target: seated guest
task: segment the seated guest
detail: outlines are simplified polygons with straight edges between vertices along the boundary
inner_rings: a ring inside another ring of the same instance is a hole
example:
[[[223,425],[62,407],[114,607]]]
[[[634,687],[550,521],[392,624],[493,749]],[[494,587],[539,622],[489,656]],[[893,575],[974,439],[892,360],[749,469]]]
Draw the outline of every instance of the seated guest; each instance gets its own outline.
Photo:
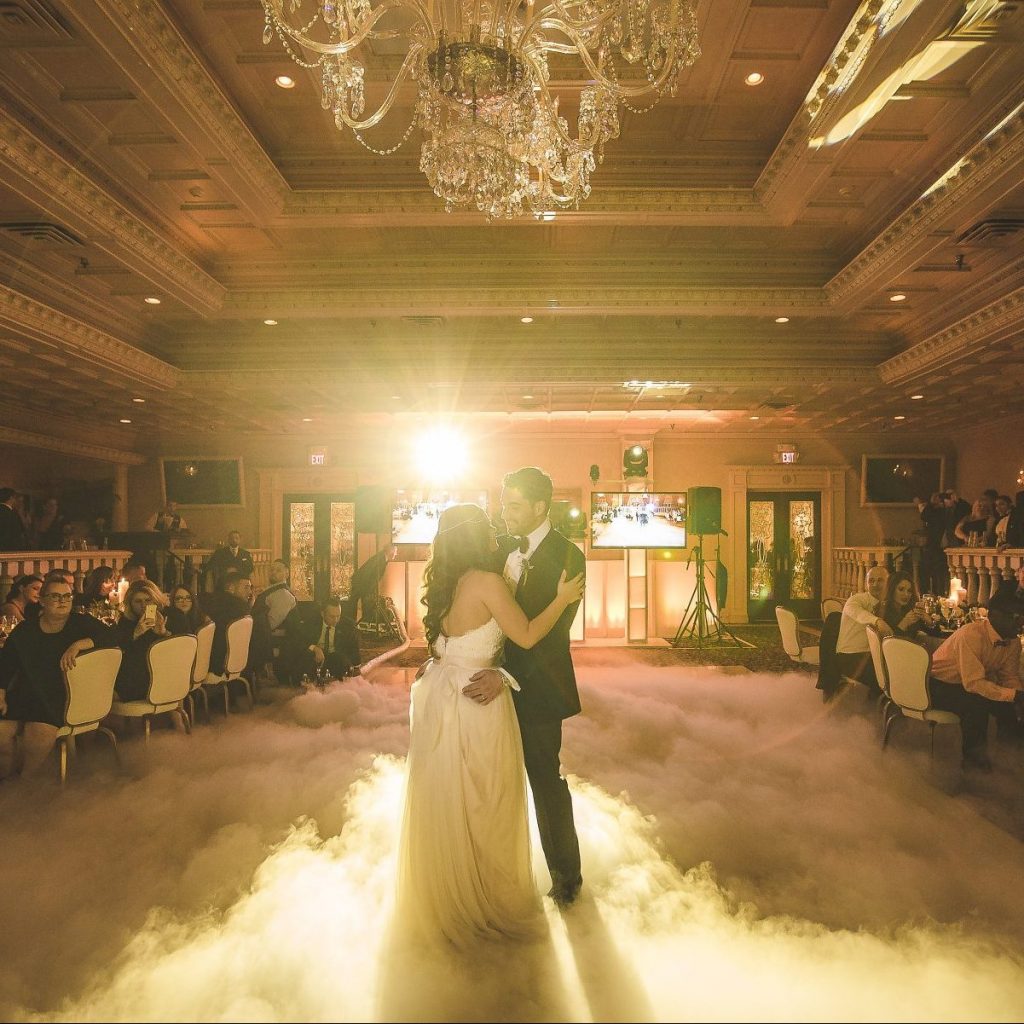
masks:
[[[874,625],[882,636],[891,635],[893,631],[887,622],[880,617],[880,603],[885,589],[888,573],[884,567],[874,566],[868,571],[866,579],[867,591],[853,594],[845,601],[836,647],[836,663],[840,674],[857,679],[876,692],[879,688],[868,646],[866,625]]]
[[[109,566],[99,566],[90,571],[84,582],[82,593],[75,596],[75,606],[83,611],[95,614],[104,614],[113,607],[112,595],[116,595],[116,577],[115,570]]]
[[[123,657],[115,686],[119,700],[138,700],[146,697],[149,682],[148,653],[151,645],[168,634],[163,610],[166,605],[166,598],[151,581],[141,580],[130,585],[125,597],[123,613],[114,629]]]
[[[202,612],[195,597],[189,589],[180,585],[172,590],[166,624],[169,633],[176,636],[190,634],[194,635],[209,619],[207,615]]]
[[[24,575],[15,579],[0,609],[0,615],[13,617],[19,623],[26,618],[26,613],[30,607],[38,609],[43,579],[37,575]]]
[[[178,513],[177,502],[169,499],[161,510],[152,514],[146,522],[145,529],[160,532],[167,532],[188,529],[187,524],[182,516]]]
[[[1000,592],[989,602],[987,619],[978,619],[961,627],[945,640],[932,657],[930,692],[933,706],[955,712],[961,719],[963,767],[991,771],[987,750],[988,715],[993,714],[1002,725],[1013,725],[1024,712],[1024,698],[1020,676],[1021,644],[1018,635],[1024,622],[1024,603],[1011,594]]]
[[[227,628],[230,623],[240,618],[250,615],[253,591],[251,577],[231,570],[224,576],[222,589],[201,595],[201,609],[216,625],[212,646],[210,668],[211,672],[220,674],[224,671],[227,649]]]
[[[213,574],[215,589],[221,590],[226,573],[233,571],[250,578],[254,571],[254,563],[251,553],[241,546],[241,533],[237,530],[231,530],[228,535],[226,546],[220,546],[213,553],[204,568],[206,572]]]
[[[319,613],[304,620],[297,609],[291,613],[287,621],[288,674],[294,683],[305,675],[314,676],[321,670],[326,670],[334,678],[342,678],[359,665],[360,657],[358,629],[352,619],[342,618],[342,601],[337,597],[329,597],[320,606]]]
[[[147,579],[147,568],[145,563],[141,557],[137,555],[132,555],[125,563],[122,570],[122,577],[126,580],[129,585],[138,581]]]
[[[12,488],[4,487],[0,489],[0,551],[19,551],[28,550],[29,546],[24,522],[17,508],[18,496]]]
[[[908,637],[912,637],[930,625],[930,620],[918,606],[920,598],[912,578],[907,572],[897,571],[888,577],[880,606],[880,616],[891,628],[894,635]]]
[[[1006,547],[1007,541],[1006,537],[1010,519],[1010,514],[1013,508],[1013,502],[1008,495],[998,495],[994,502],[996,523],[994,529],[995,545],[1000,548]]]
[[[965,545],[973,538],[976,546],[992,546],[994,542],[996,521],[991,504],[987,498],[980,498],[974,502],[970,512],[961,519],[955,528],[955,537]]]
[[[0,652],[0,780],[14,773],[15,738],[20,733],[22,738],[23,762],[22,774],[28,775],[41,766],[56,742],[57,733],[64,720],[66,695],[63,673],[75,666],[78,654],[95,647],[113,647],[116,643],[112,630],[91,616],[72,614],[73,595],[70,587],[62,581],[48,580],[42,586],[40,616],[17,625]]]
[[[261,669],[273,660],[283,643],[285,634],[284,623],[290,613],[296,606],[297,602],[288,585],[290,571],[288,565],[282,560],[275,560],[270,564],[269,573],[270,585],[258,595],[254,603],[252,612],[254,623],[249,665],[256,669]]]

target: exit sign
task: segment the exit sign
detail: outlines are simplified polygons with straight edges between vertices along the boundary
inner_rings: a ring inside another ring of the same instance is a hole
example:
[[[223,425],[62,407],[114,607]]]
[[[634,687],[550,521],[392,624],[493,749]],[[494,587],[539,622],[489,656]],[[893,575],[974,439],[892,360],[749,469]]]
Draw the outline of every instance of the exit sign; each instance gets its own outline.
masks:
[[[310,448],[308,456],[308,464],[312,467],[322,467],[326,465],[327,459],[327,448]]]

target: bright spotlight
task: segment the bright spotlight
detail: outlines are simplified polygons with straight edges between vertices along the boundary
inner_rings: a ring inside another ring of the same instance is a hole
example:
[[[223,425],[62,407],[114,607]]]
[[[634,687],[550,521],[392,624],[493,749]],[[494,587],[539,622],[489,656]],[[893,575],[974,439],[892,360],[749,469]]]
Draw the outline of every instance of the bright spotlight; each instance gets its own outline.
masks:
[[[468,463],[468,442],[462,434],[450,427],[442,426],[425,431],[414,440],[415,469],[418,476],[424,480],[433,483],[443,483],[457,480],[465,473]]]

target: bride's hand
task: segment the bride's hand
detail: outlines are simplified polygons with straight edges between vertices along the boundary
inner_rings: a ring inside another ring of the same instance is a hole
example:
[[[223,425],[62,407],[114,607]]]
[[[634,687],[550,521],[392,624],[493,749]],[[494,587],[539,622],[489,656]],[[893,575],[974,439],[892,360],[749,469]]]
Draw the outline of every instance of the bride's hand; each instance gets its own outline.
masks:
[[[585,573],[578,574],[571,579],[567,579],[567,571],[563,570],[558,584],[557,595],[567,606],[581,600],[584,594],[585,580]]]

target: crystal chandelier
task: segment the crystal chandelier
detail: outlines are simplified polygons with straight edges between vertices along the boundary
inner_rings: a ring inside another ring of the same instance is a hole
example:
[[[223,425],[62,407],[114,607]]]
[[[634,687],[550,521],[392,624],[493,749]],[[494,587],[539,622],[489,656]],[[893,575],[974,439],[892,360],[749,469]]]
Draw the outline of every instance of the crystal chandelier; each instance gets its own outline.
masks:
[[[674,93],[678,74],[700,56],[693,0],[542,0],[535,10],[534,0],[262,0],[265,11],[264,44],[278,37],[291,57],[302,67],[321,69],[323,107],[331,111],[338,129],[351,129],[366,148],[381,154],[393,153],[418,125],[424,136],[419,167],[448,210],[474,206],[491,219],[575,207],[591,193],[590,175],[603,156],[604,142],[619,135],[619,104],[633,110],[639,101],[653,106],[665,92]],[[412,119],[398,145],[379,151],[368,144],[362,133],[382,122],[408,78],[419,85]],[[385,66],[398,47],[404,57],[375,110],[366,114],[365,63]],[[575,136],[552,91],[552,71],[558,81],[582,81]]]

